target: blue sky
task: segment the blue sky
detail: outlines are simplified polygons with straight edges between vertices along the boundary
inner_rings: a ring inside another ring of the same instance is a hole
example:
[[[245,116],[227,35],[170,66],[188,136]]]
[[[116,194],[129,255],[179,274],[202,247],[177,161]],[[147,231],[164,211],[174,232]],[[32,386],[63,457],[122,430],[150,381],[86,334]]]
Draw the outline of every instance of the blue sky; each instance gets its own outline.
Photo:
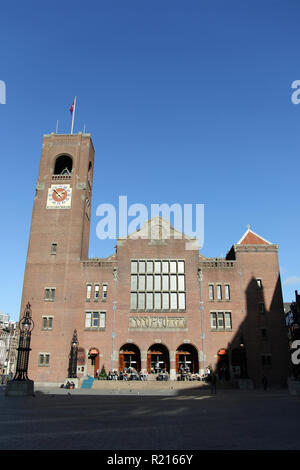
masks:
[[[239,240],[249,224],[253,230],[272,242],[279,244],[279,256],[285,301],[293,301],[295,288],[300,291],[299,202],[300,106],[291,103],[292,81],[300,79],[299,26],[300,3],[295,0],[243,0],[212,1],[192,0],[98,0],[81,2],[74,0],[48,3],[47,8],[41,1],[11,2],[1,7],[0,50],[0,79],[6,83],[6,105],[0,104],[0,151],[2,171],[2,228],[1,232],[2,258],[0,274],[0,310],[18,318],[34,193],[37,179],[43,134],[53,132],[59,120],[59,133],[69,133],[71,123],[69,109],[76,94],[78,98],[74,132],[85,130],[91,133],[96,151],[90,249],[90,256],[104,257],[113,252],[115,242],[98,240],[96,236],[96,207],[103,202],[117,205],[119,195],[127,195],[129,204],[142,203],[149,207],[151,203],[205,204],[205,239],[202,253],[207,256],[224,256],[231,246]]]

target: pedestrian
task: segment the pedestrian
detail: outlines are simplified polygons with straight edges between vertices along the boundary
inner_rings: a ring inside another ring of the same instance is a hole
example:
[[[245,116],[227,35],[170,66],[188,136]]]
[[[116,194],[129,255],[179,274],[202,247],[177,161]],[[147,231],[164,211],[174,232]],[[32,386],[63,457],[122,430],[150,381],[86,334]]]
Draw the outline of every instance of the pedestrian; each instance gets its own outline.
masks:
[[[211,387],[211,394],[216,394],[216,375],[213,371],[210,373]]]

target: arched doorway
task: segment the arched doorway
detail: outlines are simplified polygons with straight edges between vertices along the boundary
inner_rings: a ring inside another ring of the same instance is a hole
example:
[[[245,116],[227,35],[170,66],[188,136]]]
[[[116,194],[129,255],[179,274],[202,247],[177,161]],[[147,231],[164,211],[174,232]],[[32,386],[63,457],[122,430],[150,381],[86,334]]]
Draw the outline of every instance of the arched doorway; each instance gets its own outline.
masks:
[[[96,378],[97,376],[97,372],[99,369],[100,362],[99,355],[99,351],[98,349],[93,347],[94,348],[90,348],[88,354],[88,368],[87,373],[93,377]]]
[[[123,370],[125,368],[129,368],[129,367],[133,368],[139,372],[141,369],[141,357],[139,348],[134,344],[130,343],[128,343],[123,345],[120,349],[119,356],[119,371]]]
[[[176,355],[176,372],[179,373],[180,369],[183,368],[188,371],[192,373],[199,373],[199,365],[198,352],[195,346],[188,344],[182,344],[177,348]]]
[[[156,373],[165,370],[169,373],[170,371],[170,367],[169,352],[167,348],[162,344],[158,343],[153,345],[148,349],[147,358],[147,369],[148,373],[154,372]]]
[[[229,365],[229,358],[227,350],[222,348],[218,351],[217,358],[217,364],[216,371],[218,375],[220,380],[229,380],[230,376]]]

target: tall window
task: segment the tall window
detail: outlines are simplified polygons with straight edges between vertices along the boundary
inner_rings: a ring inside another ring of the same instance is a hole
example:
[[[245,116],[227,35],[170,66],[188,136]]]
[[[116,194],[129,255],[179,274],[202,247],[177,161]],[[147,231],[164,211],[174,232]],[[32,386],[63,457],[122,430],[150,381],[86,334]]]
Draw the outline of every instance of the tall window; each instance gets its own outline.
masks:
[[[209,300],[214,300],[214,286],[215,285],[211,284],[209,286]]]
[[[53,321],[53,317],[51,316],[46,316],[42,317],[42,329],[45,330],[52,330]]]
[[[106,300],[107,298],[107,284],[103,284],[102,289],[102,300]]]
[[[230,286],[229,284],[225,284],[225,300],[230,300]]]
[[[95,284],[94,291],[94,297],[95,301],[98,301],[99,297],[99,292],[100,288],[99,284]]]
[[[217,300],[222,300],[222,288],[221,284],[218,284],[217,287]]]
[[[57,251],[57,243],[52,243],[51,246],[51,255],[56,255]]]
[[[259,302],[259,313],[264,314],[265,312],[265,306],[264,302]]]
[[[86,292],[86,300],[89,301],[91,300],[92,284],[87,284],[86,289],[87,289]]]
[[[131,310],[150,311],[178,311],[185,310],[186,306],[185,268],[183,260],[133,260],[131,263]]]
[[[50,354],[48,353],[40,353],[39,356],[39,364],[37,365],[42,366],[49,366],[50,362]]]

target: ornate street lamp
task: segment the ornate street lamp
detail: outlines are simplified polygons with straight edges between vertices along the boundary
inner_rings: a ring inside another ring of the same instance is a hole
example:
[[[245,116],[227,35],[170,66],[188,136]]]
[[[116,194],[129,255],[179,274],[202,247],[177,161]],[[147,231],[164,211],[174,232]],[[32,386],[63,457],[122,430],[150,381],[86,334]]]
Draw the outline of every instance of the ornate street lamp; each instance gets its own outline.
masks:
[[[6,394],[11,396],[24,395],[33,395],[33,390],[34,382],[28,378],[28,369],[31,337],[31,333],[34,327],[34,323],[31,314],[31,304],[28,302],[24,310],[24,314],[19,324],[20,335],[19,340],[19,345],[17,349],[18,352],[16,370],[14,378],[8,382],[7,387]]]
[[[73,335],[73,337],[71,343],[71,347],[69,360],[69,364],[68,377],[71,378],[77,378],[77,362],[78,344],[77,331],[75,328]]]

